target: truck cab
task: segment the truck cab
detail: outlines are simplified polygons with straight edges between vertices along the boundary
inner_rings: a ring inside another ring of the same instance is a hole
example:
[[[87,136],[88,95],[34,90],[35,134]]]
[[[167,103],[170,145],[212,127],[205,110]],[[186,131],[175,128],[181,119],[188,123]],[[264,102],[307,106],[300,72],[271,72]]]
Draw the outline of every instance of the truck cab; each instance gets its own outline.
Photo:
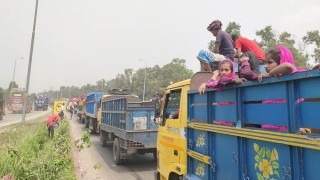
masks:
[[[39,109],[46,111],[48,108],[49,99],[46,97],[37,97],[34,101],[34,107],[36,111],[41,110]]]
[[[166,89],[164,99],[162,105],[160,116],[155,118],[159,118],[158,138],[157,143],[157,179],[179,179],[182,175],[186,173],[186,164],[187,166],[186,157],[186,144],[185,131],[187,115],[187,92],[190,86],[190,80],[186,80],[181,82],[171,85]]]
[[[211,72],[198,72],[190,79],[178,82],[167,87],[165,93],[163,101],[159,105],[155,107],[155,111],[161,112],[158,115],[156,112],[156,118],[159,124],[158,132],[157,147],[157,166],[156,179],[161,180],[171,180],[182,179],[187,172],[187,141],[186,137],[187,117],[187,97],[189,89],[197,89],[201,83],[206,82],[211,78],[212,74]]]

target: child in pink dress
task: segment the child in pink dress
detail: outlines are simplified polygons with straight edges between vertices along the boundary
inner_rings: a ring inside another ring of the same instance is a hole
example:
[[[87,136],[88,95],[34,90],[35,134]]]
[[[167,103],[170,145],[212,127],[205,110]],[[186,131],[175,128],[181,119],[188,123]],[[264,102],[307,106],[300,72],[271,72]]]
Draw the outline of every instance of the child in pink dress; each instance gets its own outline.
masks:
[[[201,84],[201,85],[198,89],[198,90],[200,94],[204,93],[205,89],[208,88],[214,89],[212,88],[214,88],[219,91],[223,87],[228,84],[233,83],[242,83],[246,81],[246,79],[242,78],[236,78],[235,72],[235,68],[234,63],[230,60],[226,59],[226,60],[221,61],[219,65],[219,70],[214,71],[213,74],[212,78],[206,83]],[[230,125],[234,125],[234,123],[232,122],[217,121],[217,124]],[[235,102],[217,102],[217,105],[226,105],[235,104]]]

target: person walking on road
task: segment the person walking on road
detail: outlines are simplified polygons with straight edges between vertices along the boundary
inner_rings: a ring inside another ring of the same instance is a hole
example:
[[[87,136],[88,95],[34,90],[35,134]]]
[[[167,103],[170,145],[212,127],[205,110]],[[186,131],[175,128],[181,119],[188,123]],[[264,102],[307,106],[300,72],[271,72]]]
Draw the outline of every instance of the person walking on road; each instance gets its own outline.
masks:
[[[60,106],[60,110],[59,115],[63,120],[64,118],[64,112],[65,106],[64,105],[66,104],[62,103]]]

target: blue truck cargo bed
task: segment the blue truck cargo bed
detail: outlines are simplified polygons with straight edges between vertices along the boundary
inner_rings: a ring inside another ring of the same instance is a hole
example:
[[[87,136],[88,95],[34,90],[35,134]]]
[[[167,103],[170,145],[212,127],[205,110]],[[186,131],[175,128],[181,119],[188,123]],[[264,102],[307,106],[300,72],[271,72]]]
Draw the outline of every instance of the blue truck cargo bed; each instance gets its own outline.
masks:
[[[103,92],[92,92],[87,94],[86,111],[86,115],[90,117],[95,118],[97,117],[98,110],[97,106],[101,98],[105,93]]]
[[[156,148],[157,131],[158,125],[153,122],[154,116],[154,105],[150,103],[144,103],[140,102],[128,103],[126,98],[120,98],[118,99],[110,100],[102,102],[102,121],[100,126],[108,132],[112,132],[117,136],[125,140],[134,142],[137,144],[137,148]]]
[[[209,90],[200,96],[197,90],[189,90],[188,97],[187,155],[188,172],[186,176],[187,179],[216,179],[220,180],[249,179],[320,179],[319,169],[320,165],[320,138],[319,133],[313,134],[299,134],[299,128],[308,128],[320,130],[320,126],[318,113],[320,109],[320,74],[317,70],[284,76],[264,79],[263,83],[253,82],[248,82],[243,85],[233,85],[224,88],[220,91]],[[285,126],[288,130],[278,130],[266,129],[261,125]],[[221,125],[222,120],[225,125]]]

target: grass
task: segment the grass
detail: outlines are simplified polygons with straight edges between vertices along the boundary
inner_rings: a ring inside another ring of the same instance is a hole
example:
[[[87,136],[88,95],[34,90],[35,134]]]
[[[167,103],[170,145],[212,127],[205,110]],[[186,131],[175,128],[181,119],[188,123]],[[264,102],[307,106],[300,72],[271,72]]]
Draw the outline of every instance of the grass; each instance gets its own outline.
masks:
[[[55,137],[52,139],[48,139],[48,134],[45,122],[47,115],[45,117],[41,117],[29,122],[11,125],[0,129],[0,177],[2,177],[11,174],[17,179],[72,179],[76,179],[74,171],[74,166],[72,160],[71,143],[69,127],[69,122],[65,120],[60,121],[60,127],[55,130]]]

